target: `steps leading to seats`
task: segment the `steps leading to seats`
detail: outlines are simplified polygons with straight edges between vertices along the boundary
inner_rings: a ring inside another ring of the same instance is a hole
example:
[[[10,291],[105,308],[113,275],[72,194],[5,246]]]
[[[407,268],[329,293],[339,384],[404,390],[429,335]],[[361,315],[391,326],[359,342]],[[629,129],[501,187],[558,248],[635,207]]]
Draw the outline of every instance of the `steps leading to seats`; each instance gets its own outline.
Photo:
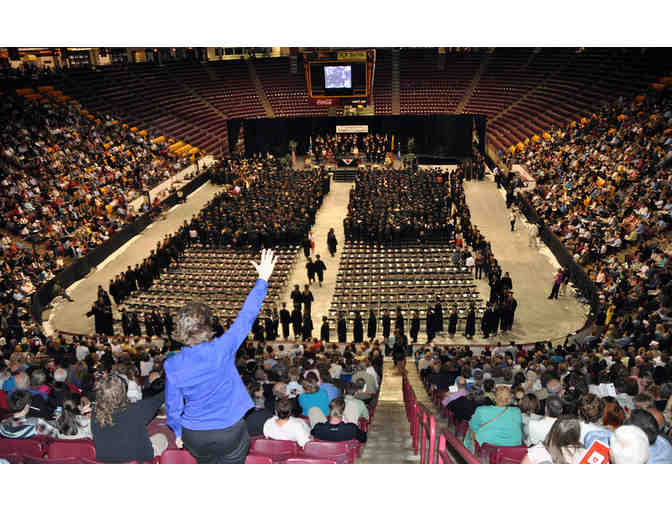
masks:
[[[275,118],[275,113],[271,104],[266,94],[255,68],[253,61],[248,61],[247,66],[248,64],[249,75],[251,80],[255,87],[257,94],[260,99],[265,111],[267,117],[271,118]]]
[[[392,49],[392,96],[391,100],[392,104],[392,115],[400,115],[401,111],[400,100],[400,52],[399,48]]]

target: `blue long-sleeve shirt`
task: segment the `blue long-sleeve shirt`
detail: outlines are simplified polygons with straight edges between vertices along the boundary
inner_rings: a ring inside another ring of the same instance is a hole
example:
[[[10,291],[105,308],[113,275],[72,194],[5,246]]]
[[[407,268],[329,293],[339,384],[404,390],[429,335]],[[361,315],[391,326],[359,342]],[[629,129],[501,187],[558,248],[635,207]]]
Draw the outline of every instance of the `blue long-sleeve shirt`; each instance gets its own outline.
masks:
[[[164,361],[166,376],[165,396],[166,400],[166,423],[173,431],[176,437],[181,437],[183,427],[192,430],[212,430],[226,428],[238,422],[254,404],[245,388],[235,364],[236,352],[247,337],[258,314],[267,292],[268,282],[259,278],[246,300],[237,318],[228,331],[212,341],[182,348],[180,352]]]

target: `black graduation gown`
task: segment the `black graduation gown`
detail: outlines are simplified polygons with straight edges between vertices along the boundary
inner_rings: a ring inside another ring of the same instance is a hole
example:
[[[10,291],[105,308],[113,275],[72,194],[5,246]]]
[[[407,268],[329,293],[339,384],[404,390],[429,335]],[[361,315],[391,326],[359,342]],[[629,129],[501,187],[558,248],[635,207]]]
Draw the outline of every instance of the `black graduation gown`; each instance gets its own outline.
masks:
[[[481,326],[482,332],[484,336],[489,336],[493,322],[493,317],[494,313],[489,307],[485,311],[481,320]]]
[[[434,314],[433,310],[428,310],[426,319],[426,323],[427,343],[430,343],[434,338],[436,333],[434,329],[435,325],[435,321]]]
[[[357,343],[363,343],[363,322],[361,317],[356,317],[354,320],[353,332],[354,342]]]
[[[339,343],[345,343],[347,340],[347,323],[345,318],[342,318],[338,320],[337,328],[338,340]]]
[[[290,327],[289,327],[291,320],[291,316],[289,311],[285,309],[281,309],[279,313],[280,317],[280,321],[282,325],[283,338],[288,338],[290,333]]]
[[[257,341],[264,341],[264,329],[261,323],[261,320],[257,317],[254,322],[252,329],[252,331],[254,335],[254,340]]]
[[[90,311],[86,313],[86,317],[94,316],[94,321],[96,334],[106,334],[105,317],[105,313],[103,309],[98,307],[94,305]]]
[[[501,314],[502,310],[501,306],[497,305],[493,310],[492,316],[491,317],[490,330],[491,330],[493,334],[497,334],[498,329],[499,327]]]
[[[320,336],[320,340],[324,342],[329,342],[329,334],[330,336],[329,323],[327,322],[323,322],[321,327]]]
[[[469,337],[473,337],[475,333],[475,310],[470,310],[467,316],[465,330],[465,336]]]
[[[128,313],[124,312],[122,316],[122,330],[124,335],[127,336],[131,335],[131,321],[130,317]]]
[[[383,333],[383,337],[386,339],[390,337],[391,325],[391,318],[387,315],[383,315],[382,320]]]
[[[456,333],[456,330],[458,321],[458,317],[457,313],[452,313],[449,317],[449,321],[448,332],[452,335]]]
[[[303,340],[311,338],[313,329],[313,324],[312,319],[309,314],[305,314],[303,318],[302,332],[302,336]]]
[[[374,313],[372,311],[369,316],[367,328],[367,337],[371,339],[375,338],[377,329],[377,321]]]
[[[420,328],[420,318],[418,317],[412,317],[411,320],[410,334],[413,343],[416,343],[417,341],[418,336]]]
[[[275,340],[276,336],[274,334],[273,321],[271,317],[266,317],[264,320],[264,324],[266,336],[266,340]]]
[[[293,310],[291,315],[293,332],[295,337],[297,337],[301,335],[302,320],[302,316],[301,312],[298,308]]]
[[[338,242],[337,241],[336,237],[330,233],[328,236],[327,245],[328,243],[328,248],[331,254],[333,255],[336,251]]]
[[[296,290],[293,290],[290,296],[292,300],[295,307],[300,307],[303,301],[303,297],[301,292],[302,291],[294,289]]]
[[[434,310],[435,332],[442,332],[444,328],[443,323],[444,320],[442,306],[439,302],[435,306]]]
[[[404,321],[403,314],[401,313],[396,317],[395,322],[395,329],[398,329],[402,335],[404,332]]]

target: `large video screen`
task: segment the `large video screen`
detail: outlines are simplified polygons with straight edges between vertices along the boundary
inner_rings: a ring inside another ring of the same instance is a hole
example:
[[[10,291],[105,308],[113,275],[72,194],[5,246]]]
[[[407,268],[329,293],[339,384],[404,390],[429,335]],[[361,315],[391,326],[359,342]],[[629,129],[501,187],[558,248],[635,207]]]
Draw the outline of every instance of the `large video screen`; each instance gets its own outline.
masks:
[[[352,88],[352,67],[349,65],[345,65],[341,66],[324,66],[325,82],[325,89],[348,89]]]

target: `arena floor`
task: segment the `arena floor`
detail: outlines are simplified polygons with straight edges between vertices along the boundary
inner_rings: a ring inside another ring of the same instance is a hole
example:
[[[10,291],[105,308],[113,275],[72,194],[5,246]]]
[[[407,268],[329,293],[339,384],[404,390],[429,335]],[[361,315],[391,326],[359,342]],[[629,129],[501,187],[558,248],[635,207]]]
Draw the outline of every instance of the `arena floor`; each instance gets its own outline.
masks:
[[[547,248],[529,248],[525,224],[517,223],[515,232],[510,232],[509,213],[505,206],[505,197],[490,178],[483,181],[465,182],[465,192],[474,223],[490,242],[503,270],[509,272],[513,281],[513,291],[518,304],[514,326],[511,332],[484,340],[478,333],[471,342],[459,333],[453,338],[443,335],[434,339],[437,344],[461,344],[480,345],[504,342],[528,343],[543,340],[561,341],[569,333],[573,333],[583,325],[587,311],[569,292],[557,300],[547,300],[558,263]],[[95,300],[98,284],[106,289],[110,279],[129,265],[134,265],[146,257],[160,239],[177,230],[184,220],[191,218],[218,191],[218,187],[208,183],[189,197],[188,202],[169,212],[166,220],[160,220],[101,264],[97,270],[67,290],[76,302],[70,303],[58,297],[53,308],[45,312],[45,327],[48,332],[61,331],[80,334],[93,334],[93,319],[85,316]],[[341,249],[344,243],[343,222],[347,209],[349,192],[353,183],[331,182],[331,190],[318,213],[313,231],[316,242],[316,250],[328,266],[322,288],[314,286],[313,320],[319,330],[322,315],[326,315],[333,295]],[[285,300],[290,304],[289,295],[294,284],[307,284],[303,251],[298,256],[294,271],[289,277]],[[329,255],[326,244],[326,237],[330,227],[334,227],[339,242],[337,255],[333,258]],[[484,299],[489,298],[489,288],[484,279],[476,283]],[[424,342],[426,338],[422,327],[418,343]]]

